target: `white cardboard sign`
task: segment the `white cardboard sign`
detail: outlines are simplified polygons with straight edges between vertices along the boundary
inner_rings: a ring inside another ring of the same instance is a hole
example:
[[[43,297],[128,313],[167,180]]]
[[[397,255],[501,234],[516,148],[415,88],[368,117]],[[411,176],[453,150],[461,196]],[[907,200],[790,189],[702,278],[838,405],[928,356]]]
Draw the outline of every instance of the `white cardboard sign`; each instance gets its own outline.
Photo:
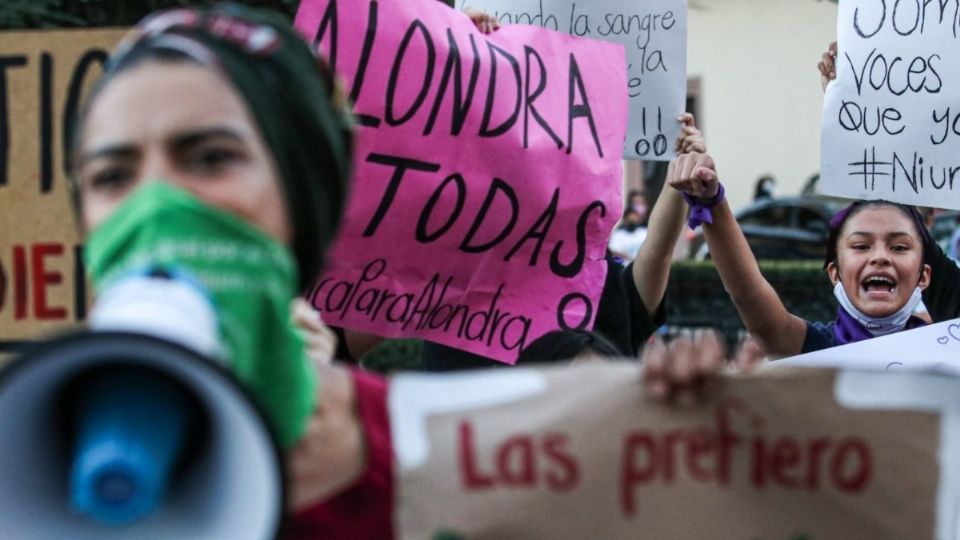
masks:
[[[827,87],[822,118],[821,191],[826,194],[859,199],[885,199],[903,203],[944,208],[960,208],[960,75],[960,55],[956,54],[960,30],[960,20],[955,2],[872,0],[842,0],[838,7],[836,80]]]
[[[851,369],[929,371],[960,376],[960,318],[911,330],[778,360],[770,366],[783,366],[834,367]]]

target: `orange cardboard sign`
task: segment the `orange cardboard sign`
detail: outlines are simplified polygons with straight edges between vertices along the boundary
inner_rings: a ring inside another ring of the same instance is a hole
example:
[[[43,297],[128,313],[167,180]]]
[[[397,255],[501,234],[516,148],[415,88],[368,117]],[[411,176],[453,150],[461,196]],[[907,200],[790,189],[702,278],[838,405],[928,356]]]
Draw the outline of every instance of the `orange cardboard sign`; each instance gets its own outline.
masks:
[[[400,538],[518,538],[643,538],[802,539],[954,538],[957,509],[956,420],[959,380],[930,375],[795,369],[718,379],[705,402],[684,410],[643,400],[639,371],[635,364],[593,366],[542,372],[523,370],[438,380],[421,376],[400,376],[391,385],[391,416],[399,484],[396,524]]]
[[[64,145],[65,119],[80,107],[84,95],[98,78],[107,54],[125,33],[120,28],[103,30],[0,32],[0,193],[0,344],[31,339],[75,323],[83,318],[87,301],[83,279],[77,226],[71,204],[64,164]]]

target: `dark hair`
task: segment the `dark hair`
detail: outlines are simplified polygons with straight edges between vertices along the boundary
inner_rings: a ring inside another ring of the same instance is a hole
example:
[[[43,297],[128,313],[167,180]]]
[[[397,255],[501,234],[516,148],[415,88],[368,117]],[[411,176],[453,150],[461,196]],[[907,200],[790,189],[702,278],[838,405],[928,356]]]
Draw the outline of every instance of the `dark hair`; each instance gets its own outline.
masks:
[[[292,231],[292,251],[297,262],[300,289],[305,289],[315,280],[321,269],[324,254],[338,227],[345,200],[352,164],[352,118],[330,72],[282,16],[233,4],[220,4],[211,8],[167,10],[147,17],[122,41],[105,66],[104,74],[78,118],[70,119],[68,148],[72,154],[77,149],[82,121],[99,92],[118,74],[148,60],[166,62],[193,62],[214,69],[225,77],[249,109],[278,169]],[[79,191],[74,184],[74,206],[79,211]]]
[[[923,263],[929,264],[935,244],[924,223],[923,217],[915,207],[884,200],[872,200],[868,201],[857,201],[837,212],[830,221],[830,231],[827,243],[827,250],[824,263],[824,269],[831,263],[836,264],[841,229],[849,219],[867,208],[887,206],[895,208],[911,219],[916,229],[921,241]]]
[[[525,347],[518,357],[516,365],[551,363],[569,361],[585,352],[591,352],[598,356],[605,358],[619,358],[625,356],[612,343],[598,333],[585,330],[569,330],[552,331],[535,340]]]
[[[754,197],[753,195],[754,200],[772,197],[772,191],[769,189],[768,184],[775,181],[775,178],[769,174],[764,174],[758,178],[755,184]]]

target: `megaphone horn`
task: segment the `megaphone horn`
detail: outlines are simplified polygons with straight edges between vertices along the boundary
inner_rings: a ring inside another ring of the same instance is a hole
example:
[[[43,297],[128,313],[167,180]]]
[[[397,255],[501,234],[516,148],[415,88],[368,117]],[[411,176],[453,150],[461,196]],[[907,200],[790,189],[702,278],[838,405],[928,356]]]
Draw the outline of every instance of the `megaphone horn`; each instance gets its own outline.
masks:
[[[126,332],[83,332],[40,344],[0,371],[0,533],[0,538],[33,539],[115,539],[146,538],[263,539],[276,537],[283,515],[285,491],[282,453],[263,415],[244,389],[223,368],[184,347],[162,339]],[[101,442],[104,426],[118,420],[140,425],[134,436],[142,439],[137,451],[114,452],[112,456],[138,454],[132,461],[112,458]],[[116,395],[121,404],[142,399],[161,408],[124,411],[119,420],[101,411],[118,409],[101,398],[113,392],[102,389],[111,384],[127,390]],[[160,481],[140,499],[134,498],[136,485],[175,470],[168,485]],[[202,417],[202,444],[197,444],[197,430],[182,430],[177,418],[193,421]],[[186,434],[184,461],[178,465],[175,436],[179,430]],[[163,497],[153,513],[142,511],[154,497]],[[75,434],[77,421],[87,427]],[[76,481],[77,477],[90,479],[87,485]],[[103,517],[92,520],[84,511]],[[77,417],[75,410],[89,411]]]

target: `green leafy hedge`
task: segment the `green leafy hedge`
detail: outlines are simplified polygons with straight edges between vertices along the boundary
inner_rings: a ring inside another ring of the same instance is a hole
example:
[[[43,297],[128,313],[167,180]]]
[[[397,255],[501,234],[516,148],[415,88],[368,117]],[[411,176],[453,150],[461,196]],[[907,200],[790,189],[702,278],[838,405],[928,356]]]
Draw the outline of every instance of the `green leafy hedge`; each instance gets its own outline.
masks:
[[[684,262],[673,264],[666,297],[667,307],[667,324],[671,327],[687,328],[712,327],[724,333],[730,343],[734,343],[743,331],[739,315],[726,292],[715,268],[711,262]],[[760,270],[780,296],[788,311],[806,319],[824,321],[834,319],[836,312],[836,302],[833,296],[832,287],[820,261],[761,261]]]
[[[386,341],[362,358],[363,367],[382,373],[388,373],[396,371],[419,370],[421,366],[420,358],[423,341],[415,339],[395,339]]]

